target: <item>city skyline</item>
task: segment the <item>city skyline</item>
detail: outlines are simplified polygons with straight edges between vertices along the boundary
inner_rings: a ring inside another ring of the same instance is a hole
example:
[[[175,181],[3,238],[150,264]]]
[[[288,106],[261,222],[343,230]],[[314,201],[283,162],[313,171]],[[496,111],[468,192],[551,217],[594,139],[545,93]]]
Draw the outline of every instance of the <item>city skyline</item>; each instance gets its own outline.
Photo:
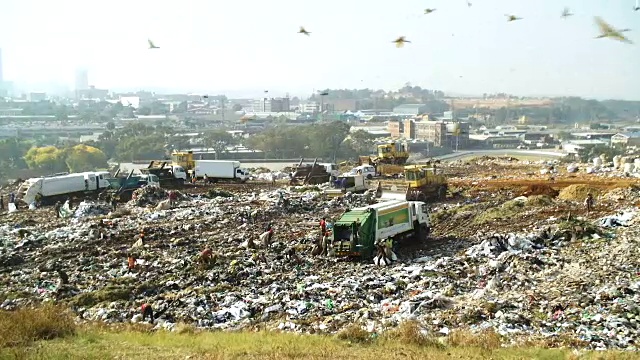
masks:
[[[592,17],[599,16],[618,28],[634,27],[640,14],[632,12],[632,3],[617,2],[608,7],[597,1],[568,0],[561,4],[550,0],[529,1],[483,0],[468,7],[464,1],[432,0],[428,6],[438,10],[424,16],[424,2],[412,0],[391,5],[360,0],[345,2],[327,0],[321,4],[304,6],[291,0],[280,0],[268,3],[252,0],[214,3],[194,0],[191,6],[198,11],[177,12],[174,5],[142,0],[134,3],[110,2],[97,17],[76,1],[68,0],[52,3],[41,0],[9,1],[0,16],[0,46],[3,50],[4,79],[19,84],[64,84],[72,90],[76,69],[85,67],[91,75],[90,85],[108,89],[166,89],[172,92],[228,93],[244,97],[258,97],[265,88],[276,94],[310,94],[314,89],[345,88],[398,89],[407,83],[455,94],[474,95],[502,92],[522,96],[580,96],[590,98],[637,99],[640,93],[640,69],[635,64],[640,56],[640,47],[604,39],[593,39],[599,33]],[[390,42],[401,34],[412,42],[399,49]],[[560,15],[566,5],[575,15],[563,20]],[[504,14],[517,14],[522,20],[507,23]],[[301,25],[311,32],[310,37],[296,33]],[[159,49],[148,50],[147,39],[152,39]],[[29,28],[24,31],[11,31],[24,28],[24,20],[29,18]],[[633,31],[627,34],[637,43],[639,39]],[[126,27],[112,26],[115,22],[132,24]],[[210,13],[219,14],[212,23]]]

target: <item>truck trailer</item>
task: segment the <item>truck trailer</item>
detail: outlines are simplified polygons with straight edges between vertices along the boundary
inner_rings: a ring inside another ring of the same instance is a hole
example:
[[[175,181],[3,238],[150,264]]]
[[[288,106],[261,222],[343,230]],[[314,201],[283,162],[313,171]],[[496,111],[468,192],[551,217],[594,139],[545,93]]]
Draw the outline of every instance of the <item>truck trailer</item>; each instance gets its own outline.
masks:
[[[28,179],[21,185],[18,191],[18,199],[29,205],[37,200],[44,204],[49,204],[77,195],[84,195],[87,193],[95,193],[97,195],[101,190],[109,187],[108,172],[86,172]]]
[[[424,202],[416,201],[392,200],[363,207],[348,210],[333,225],[333,232],[329,250],[336,256],[344,256],[368,258],[372,257],[376,241],[392,238],[396,242],[412,238],[418,242],[427,238],[430,230],[429,215],[427,206]]]
[[[199,179],[203,179],[206,176],[210,181],[231,180],[239,182],[245,182],[249,179],[250,175],[249,171],[241,167],[241,163],[238,161],[224,160],[195,160],[195,165],[192,176]]]

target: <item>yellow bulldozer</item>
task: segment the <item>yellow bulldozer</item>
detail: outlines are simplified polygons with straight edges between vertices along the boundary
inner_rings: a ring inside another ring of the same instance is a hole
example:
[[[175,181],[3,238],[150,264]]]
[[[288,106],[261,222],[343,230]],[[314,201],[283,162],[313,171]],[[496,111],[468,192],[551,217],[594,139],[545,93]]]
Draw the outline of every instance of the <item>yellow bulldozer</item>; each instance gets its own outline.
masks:
[[[403,173],[403,166],[407,161],[410,155],[407,144],[392,142],[391,143],[381,144],[377,145],[377,155],[373,156],[359,156],[359,165],[371,165],[376,168],[376,172],[380,175],[389,175]]]
[[[443,174],[438,174],[435,167],[431,167],[423,165],[409,165],[405,167],[404,172],[405,182],[407,187],[406,194],[406,200],[411,201],[418,201],[441,200],[445,199],[448,190],[447,179]]]

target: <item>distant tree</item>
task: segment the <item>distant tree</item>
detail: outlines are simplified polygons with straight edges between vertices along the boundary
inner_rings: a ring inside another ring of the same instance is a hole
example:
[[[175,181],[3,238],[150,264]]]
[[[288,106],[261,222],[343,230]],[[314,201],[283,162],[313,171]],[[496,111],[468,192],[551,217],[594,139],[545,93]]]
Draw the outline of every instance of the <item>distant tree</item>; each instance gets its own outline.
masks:
[[[375,136],[367,131],[362,130],[358,130],[349,134],[349,136],[351,145],[354,151],[358,154],[367,154],[369,153],[374,142]]]
[[[101,150],[95,147],[94,147],[81,144],[65,150],[66,155],[65,163],[71,172],[78,172],[89,171],[101,168],[107,168],[107,157]]]
[[[113,121],[109,121],[106,125],[106,129],[110,131],[116,130],[115,129],[116,127],[114,122]]]
[[[65,152],[53,146],[48,146],[46,147],[33,147],[27,152],[24,158],[27,164],[30,169],[46,170],[52,173],[67,171],[67,166],[65,163]]]
[[[219,154],[225,152],[227,146],[232,144],[235,140],[231,134],[225,131],[221,130],[216,130],[205,133],[203,137],[203,144],[205,148],[214,150],[216,154],[216,160],[219,156]]]
[[[241,111],[243,109],[242,105],[238,104],[234,104],[232,107],[232,110],[235,111]]]
[[[173,108],[172,113],[176,114],[181,113],[186,113],[188,109],[188,103],[185,101],[183,101]]]

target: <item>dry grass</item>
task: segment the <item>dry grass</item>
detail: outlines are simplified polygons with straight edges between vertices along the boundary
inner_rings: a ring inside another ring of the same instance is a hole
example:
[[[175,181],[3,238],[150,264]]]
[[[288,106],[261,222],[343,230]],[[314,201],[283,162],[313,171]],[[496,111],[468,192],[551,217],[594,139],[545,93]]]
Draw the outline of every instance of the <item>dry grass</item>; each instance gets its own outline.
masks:
[[[76,333],[76,326],[72,315],[64,308],[54,305],[44,305],[38,308],[32,309],[25,308],[14,311],[0,311],[0,348],[12,346],[24,346],[38,340],[47,340],[72,335]]]
[[[448,342],[451,346],[460,347],[473,347],[485,350],[492,350],[500,348],[502,343],[500,336],[492,330],[486,330],[476,334],[466,330],[455,330],[449,335]]]
[[[425,347],[443,348],[443,344],[439,342],[436,338],[430,336],[425,332],[417,321],[410,320],[402,323],[396,328],[388,332],[384,338],[389,341],[399,342],[403,344]]]
[[[337,338],[341,340],[346,341],[353,343],[368,343],[372,341],[372,334],[367,331],[357,324],[351,324],[343,329],[337,334]]]

